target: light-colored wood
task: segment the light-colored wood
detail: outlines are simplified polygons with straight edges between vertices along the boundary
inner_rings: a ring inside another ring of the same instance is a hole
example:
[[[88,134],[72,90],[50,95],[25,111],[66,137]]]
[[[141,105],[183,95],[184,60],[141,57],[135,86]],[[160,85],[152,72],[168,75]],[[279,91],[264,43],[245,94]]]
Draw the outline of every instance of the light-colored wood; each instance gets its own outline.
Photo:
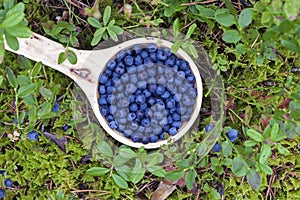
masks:
[[[22,39],[18,39],[19,41],[20,47],[18,51],[12,51],[5,42],[5,48],[10,51],[26,57],[37,62],[41,62],[45,65],[57,70],[73,79],[81,88],[86,95],[97,118],[100,124],[113,138],[126,145],[137,148],[143,146],[147,149],[157,148],[169,142],[166,140],[161,140],[155,143],[150,143],[145,145],[141,143],[134,143],[129,139],[124,137],[123,134],[111,129],[108,125],[106,121],[99,112],[98,97],[99,99],[98,86],[98,78],[101,72],[105,69],[106,63],[122,49],[126,49],[136,44],[143,44],[160,42],[161,46],[172,48],[171,47],[173,43],[168,41],[151,37],[143,38],[138,38],[127,41],[115,46],[106,49],[90,51],[71,49],[76,53],[78,60],[77,64],[73,65],[66,61],[58,66],[58,57],[60,53],[65,51],[65,48],[60,44],[35,33],[34,32],[30,38]],[[176,135],[170,137],[171,142],[175,142],[185,134],[192,126],[196,120],[199,114],[201,106],[203,93],[202,92],[202,83],[200,75],[196,65],[189,55],[181,49],[178,49],[177,55],[189,62],[192,71],[196,78],[196,87],[198,93],[194,110],[189,121],[183,124]]]

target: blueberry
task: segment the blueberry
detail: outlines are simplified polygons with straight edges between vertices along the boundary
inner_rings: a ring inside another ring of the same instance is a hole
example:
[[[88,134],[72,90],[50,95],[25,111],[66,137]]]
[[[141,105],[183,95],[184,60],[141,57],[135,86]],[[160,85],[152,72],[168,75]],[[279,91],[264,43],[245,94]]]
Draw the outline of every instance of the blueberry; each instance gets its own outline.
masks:
[[[173,136],[177,134],[178,132],[177,128],[175,127],[171,127],[173,128],[170,128],[168,133]]]
[[[143,81],[139,81],[137,84],[137,87],[141,90],[145,90],[147,87],[147,82],[142,80]],[[143,92],[142,91],[142,93],[143,93]]]
[[[149,142],[149,137],[145,136],[143,136],[142,139],[142,143],[144,144],[148,144]]]
[[[155,104],[156,103],[156,99],[154,97],[150,97],[147,99],[147,103],[151,106]]]
[[[146,102],[146,98],[145,95],[141,94],[139,95],[137,95],[135,99],[135,102],[140,105]]]
[[[62,127],[62,129],[66,132],[70,127],[66,124],[65,123]]]
[[[154,53],[150,53],[150,59],[154,62],[158,59],[156,58],[157,54],[153,52]]]
[[[118,126],[116,130],[122,133],[123,133],[123,132],[125,128],[125,126],[121,124],[118,124]]]
[[[191,70],[189,69],[184,71],[185,72],[185,76],[190,76],[191,74]]]
[[[176,76],[179,80],[183,80],[185,77],[185,73],[182,71],[178,71],[176,75]]]
[[[168,57],[172,55],[171,49],[167,48],[164,48],[163,50],[165,55]]]
[[[161,85],[160,84],[157,88],[156,93],[158,95],[162,95],[165,91],[165,87]]]
[[[159,125],[162,127],[167,124],[168,120],[167,121],[167,117],[163,117],[159,122]]]
[[[108,96],[107,94],[106,100],[108,104],[115,104],[117,100],[115,95],[109,94]],[[102,103],[104,103],[104,100],[103,101]],[[104,105],[106,104],[102,104]]]
[[[220,144],[219,144],[217,141],[213,147],[213,151],[216,152],[220,152],[222,148]]]
[[[156,51],[157,49],[157,47],[155,43],[150,43],[152,44],[148,44],[146,50],[147,48],[147,51],[151,53]]]
[[[132,113],[129,113],[128,117],[127,115],[127,119],[130,121],[133,121],[136,117],[136,115],[133,111]]]
[[[112,129],[117,129],[118,125],[116,121],[113,120],[109,122],[109,127]]]
[[[181,117],[177,112],[174,112],[172,115],[173,120],[176,121],[180,121]]]
[[[151,96],[151,92],[149,90],[145,89],[144,91],[143,89],[143,93],[146,98],[150,97]]]
[[[134,64],[138,66],[143,64],[143,58],[139,55],[137,55],[134,59]],[[147,53],[147,52],[146,51],[146,53]],[[147,55],[146,56],[147,58]]]
[[[116,89],[119,93],[120,92],[124,91],[124,87],[123,84],[118,84]]]
[[[129,66],[133,64],[134,62],[134,58],[131,56],[129,55],[124,58],[124,63]]]
[[[142,47],[139,45],[135,45],[134,48],[134,50],[136,54],[140,54],[142,50]]]
[[[135,74],[137,70],[136,66],[131,65],[132,66],[128,66],[126,69],[128,74]]]
[[[159,137],[161,140],[165,140],[166,138],[164,133],[161,133],[159,136]]]
[[[157,51],[157,59],[161,61],[165,61],[167,59],[167,55],[165,55],[164,51],[160,49]]]
[[[114,86],[118,85],[120,83],[120,79],[119,75],[117,76],[113,76],[111,80]]]
[[[115,60],[110,60],[107,64],[108,69],[113,70],[115,69],[113,68],[115,68],[117,64]]]
[[[124,98],[122,100],[121,98],[118,102],[118,106],[123,108],[127,108],[129,104],[130,103],[128,99]]]
[[[106,87],[106,92],[107,94],[111,94],[116,91],[116,88],[113,86],[110,86]]]
[[[142,140],[142,136],[139,134],[134,134],[132,137],[132,141],[135,142],[140,142]]]
[[[34,141],[32,140],[37,140],[38,138],[38,133],[36,131],[32,131],[28,133],[28,139]]]
[[[124,66],[120,65],[118,65],[115,70],[115,72],[119,75],[121,75],[125,73],[125,69]]]
[[[149,92],[153,93],[156,92],[157,88],[157,85],[153,83],[152,83],[148,85],[148,88]]]
[[[147,103],[144,103],[140,105],[140,110],[146,110],[148,107]]]
[[[205,130],[207,133],[211,131],[214,127],[214,125],[213,124],[209,124],[205,126]]]
[[[133,133],[133,131],[129,129],[127,129],[123,131],[123,135],[127,138],[131,138],[131,137]]]
[[[53,112],[58,112],[60,108],[60,105],[55,101],[53,106],[52,109]]]
[[[139,126],[137,122],[132,122],[130,125],[130,129],[132,130],[136,130],[140,127]]]
[[[129,106],[129,110],[132,112],[134,112],[138,110],[138,105],[135,103],[134,103]]]
[[[112,115],[107,115],[105,118],[108,122],[115,120],[114,119]]]
[[[175,64],[176,58],[175,56],[171,56],[165,61],[165,65],[169,66],[173,66]]]
[[[0,198],[4,198],[6,195],[6,194],[5,190],[1,189],[0,190]]]
[[[123,83],[127,83],[129,80],[129,75],[126,73],[121,76],[121,80]]]
[[[104,85],[100,85],[98,90],[101,95],[102,93],[102,95],[106,93],[106,89]]]
[[[196,101],[188,96],[184,96],[182,100],[183,105],[188,106],[193,106],[195,102]]]
[[[150,135],[149,140],[150,142],[154,143],[158,141],[158,136],[156,135]]]
[[[107,83],[109,78],[108,75],[103,73],[103,74],[100,75],[99,80],[100,83],[105,84]]]
[[[102,72],[108,76],[108,77],[112,76],[113,71],[107,68],[107,69],[104,70],[106,71]]]
[[[101,105],[107,105],[107,95],[101,95],[99,99],[98,100],[98,104]]]
[[[116,115],[118,118],[125,118],[127,115],[126,109],[124,108],[117,110]]]
[[[121,60],[122,59],[126,56],[126,52],[122,50],[118,52],[117,55],[117,60]]]
[[[168,115],[167,117],[169,125],[170,124],[172,124],[173,123],[173,119],[172,115]]]
[[[144,59],[148,57],[149,55],[147,51],[143,50],[142,51],[140,54],[140,56]]]
[[[173,108],[169,110],[170,115],[171,114],[176,113],[177,108],[176,110],[176,108]]]
[[[118,109],[119,108],[115,105],[110,105],[108,111],[109,109],[109,113],[114,115]]]
[[[10,179],[8,178],[6,179],[5,179],[4,183],[7,188],[8,188],[12,187],[13,183],[14,182]]]
[[[186,61],[181,60],[179,64],[180,68],[180,69],[184,71],[189,69],[189,63]]]
[[[126,85],[125,94],[128,94],[126,95],[132,94],[136,91],[137,87],[133,84],[128,84]]]
[[[148,67],[152,67],[154,64],[153,65],[153,60],[152,59],[148,57],[149,58],[145,58],[144,61],[144,65]]]
[[[165,91],[161,96],[162,98],[167,99],[172,95],[167,91]]]
[[[228,138],[231,142],[233,142],[237,139],[238,135],[238,131],[236,129],[233,129],[229,130],[226,134]]]
[[[137,109],[136,114],[137,119],[142,119],[144,116],[144,111],[142,110],[138,110]]]
[[[125,118],[118,118],[117,121],[118,125],[121,126],[119,125],[123,125],[127,124],[127,119]]]
[[[156,69],[153,67],[149,68],[147,68],[147,72],[149,76],[154,77],[156,74]]]
[[[4,170],[0,170],[0,176],[1,174],[4,178],[5,175],[5,171]]]
[[[173,121],[172,124],[173,127],[180,128],[181,124],[181,122],[179,121]]]
[[[141,125],[145,127],[151,126],[150,125],[150,119],[148,118],[144,118],[143,120],[142,118]]]
[[[174,65],[172,66],[173,70],[178,71],[179,67],[178,65]]]
[[[131,74],[130,77],[130,83],[135,84],[138,82],[138,78],[136,74]]]
[[[166,83],[167,81],[165,76],[163,75],[158,75],[157,78],[157,83],[162,85]]]
[[[101,105],[100,110],[101,115],[105,117],[109,112],[108,108],[106,106],[102,106]]]
[[[143,126],[139,126],[137,132],[142,133],[145,131],[145,127]]]
[[[145,80],[148,76],[146,72],[145,71],[143,72],[138,73],[138,79],[141,80]]]
[[[153,128],[148,126],[148,127],[145,128],[145,134],[149,134],[153,132]]]

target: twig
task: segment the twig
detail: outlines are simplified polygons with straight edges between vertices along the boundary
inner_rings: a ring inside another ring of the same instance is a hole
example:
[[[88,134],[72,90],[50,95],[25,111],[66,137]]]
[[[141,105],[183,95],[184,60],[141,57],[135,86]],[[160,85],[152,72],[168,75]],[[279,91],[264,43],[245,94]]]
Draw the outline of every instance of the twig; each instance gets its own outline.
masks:
[[[201,2],[197,2],[185,3],[179,5],[181,6],[187,6],[200,4],[204,4],[218,2],[218,0],[208,0],[206,1]]]

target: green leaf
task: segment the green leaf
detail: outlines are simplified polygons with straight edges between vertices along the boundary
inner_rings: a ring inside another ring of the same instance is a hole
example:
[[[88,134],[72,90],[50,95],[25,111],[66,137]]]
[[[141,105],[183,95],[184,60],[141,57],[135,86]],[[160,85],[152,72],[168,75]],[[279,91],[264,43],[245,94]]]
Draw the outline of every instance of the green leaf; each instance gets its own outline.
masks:
[[[103,155],[107,157],[112,157],[110,158],[114,157],[114,155],[112,150],[108,143],[106,143],[106,142],[102,140],[103,141],[100,141],[97,145],[97,150]]]
[[[264,140],[264,138],[261,133],[260,133],[253,129],[248,129],[247,132],[247,136],[254,140],[255,141],[259,142],[263,142]]]
[[[238,157],[237,157],[233,159],[232,166],[232,171],[235,175],[239,177],[244,176],[247,174],[248,170],[247,166],[245,162],[242,158]]]
[[[11,69],[12,68],[6,67],[6,75],[8,80],[11,87],[16,88],[18,87],[17,79],[14,73]]]
[[[146,155],[145,161],[147,162],[147,166],[151,166],[156,165],[162,163],[164,158],[163,155],[163,154],[156,152],[157,153],[153,153]]]
[[[215,15],[215,10],[214,10],[210,8],[205,7],[200,5],[197,5],[195,6],[198,11],[199,9],[199,14],[204,17],[207,18],[213,19]]]
[[[269,159],[272,153],[270,145],[266,144],[263,144],[262,148],[261,149],[259,160],[260,163],[263,164],[267,163],[268,159]]]
[[[116,33],[117,35],[118,33],[118,35],[123,33],[123,29],[121,27],[115,26],[109,26],[109,29]]]
[[[173,171],[167,172],[167,173],[165,177],[166,179],[171,180],[175,180],[173,181],[181,179],[184,175],[184,171],[182,170],[175,170],[177,171]]]
[[[290,151],[286,148],[281,145],[282,144],[276,143],[276,145],[275,145],[279,153],[286,156],[290,155]]]
[[[276,142],[277,140],[277,139],[279,132],[279,127],[278,123],[274,123],[276,124],[273,124],[273,126],[271,130],[271,141]]]
[[[140,159],[136,159],[135,165],[131,173],[130,180],[134,183],[136,184],[137,183],[143,178],[146,171],[144,167],[142,165],[142,161],[141,163]]]
[[[6,32],[5,37],[6,41],[8,45],[12,50],[17,51],[19,48],[19,43],[16,37],[13,36],[7,33]]]
[[[136,157],[137,155],[132,149],[128,148],[121,148],[119,151],[119,156],[120,156],[129,160]]]
[[[178,36],[179,32],[180,32],[179,25],[179,18],[175,18],[177,19],[173,22],[173,32],[175,37]]]
[[[53,98],[53,94],[52,94],[51,90],[48,89],[42,86],[41,88],[40,86],[39,93],[45,98],[52,99]]]
[[[262,171],[266,174],[270,175],[274,173],[273,172],[272,168],[265,164],[259,164],[259,167],[261,170]]]
[[[158,166],[147,166],[147,170],[148,169],[150,173],[154,174],[156,176],[161,177],[165,177],[166,173],[166,172],[162,167]]]
[[[279,31],[282,33],[286,33],[292,30],[294,27],[293,23],[289,20],[286,19],[282,21],[279,25]]]
[[[240,28],[244,28],[248,26],[252,21],[252,9],[250,8],[246,8],[244,9],[243,9],[238,18],[238,23],[240,27]]]
[[[32,33],[29,28],[21,25],[15,25],[17,26],[10,27],[5,29],[5,32],[10,34],[11,35],[15,37],[23,38],[27,38],[31,36],[32,34]]]
[[[200,157],[205,155],[206,152],[208,147],[207,148],[207,144],[203,141],[203,143],[202,141],[198,148],[198,154]]]
[[[2,75],[0,75],[0,85],[1,85],[4,79]]]
[[[247,147],[251,147],[255,146],[258,142],[253,140],[248,140],[244,142],[244,146]]]
[[[117,155],[114,159],[114,166],[120,166],[128,162],[131,158],[125,157],[123,157],[119,155]]]
[[[63,191],[59,190],[58,190],[56,194],[56,200],[65,200]]]
[[[224,157],[228,157],[232,152],[232,148],[228,141],[226,141],[222,143],[222,152],[224,156]]]
[[[123,165],[121,166],[115,167],[116,170],[119,175],[126,181],[130,181],[130,178],[132,169],[130,169],[127,165]]]
[[[174,43],[173,44],[171,47],[171,49],[172,53],[176,53],[180,47],[182,43],[182,42],[183,41],[179,40]]]
[[[20,97],[25,97],[31,94],[31,92],[35,89],[36,85],[33,83],[25,86],[21,86],[18,91],[19,98]]]
[[[98,44],[102,38],[104,33],[106,32],[104,31],[108,28],[105,27],[103,27],[99,29],[94,33],[94,36],[92,40],[91,45],[94,46]]]
[[[104,26],[106,26],[110,18],[111,14],[111,7],[109,6],[108,5],[105,9],[103,16],[103,22]]]
[[[25,15],[24,12],[24,8],[25,10],[24,4],[20,2],[20,3],[17,4],[7,12],[4,18],[4,20],[2,24],[0,24],[0,28],[7,28],[15,26],[19,24],[23,19]]]
[[[281,45],[286,48],[292,51],[300,54],[300,48],[299,44],[296,39],[292,38],[288,40],[284,39],[281,40]]]
[[[115,41],[118,41],[118,38],[116,33],[110,29],[110,27],[107,28],[109,36]]]
[[[34,66],[31,73],[31,77],[35,77],[36,76],[40,73],[42,66],[43,66],[41,62],[37,62]]]
[[[67,56],[66,52],[61,52],[59,55],[58,59],[58,63],[59,65],[65,61],[67,57]]]
[[[247,174],[247,181],[248,183],[253,189],[258,190],[259,190],[259,189],[261,185],[261,177],[258,172],[257,172],[254,170],[250,170]]]
[[[234,23],[235,25],[235,21],[234,16],[228,13],[221,13],[219,14],[216,12],[215,18],[217,22],[225,27],[229,27],[233,25]]]
[[[69,62],[74,65],[77,63],[77,56],[74,51],[73,51],[69,49],[67,49],[66,52],[67,57]]]
[[[115,174],[112,174],[112,177],[114,181],[119,187],[123,189],[127,189],[128,187],[128,185],[126,181],[121,177]]]
[[[193,185],[195,181],[195,179],[197,175],[197,173],[193,167],[192,169],[188,170],[185,177],[185,181],[188,189],[191,190],[193,189]]]
[[[100,167],[93,167],[89,169],[88,168],[87,173],[88,175],[97,176],[101,176],[109,172],[110,170],[111,169]]]
[[[4,41],[3,34],[0,33],[0,65],[2,63],[4,58],[5,52]]]
[[[194,22],[189,28],[187,33],[185,37],[185,39],[189,39],[194,31],[195,31],[195,29],[197,26]]]
[[[90,25],[96,28],[101,28],[102,26],[100,22],[96,19],[91,17],[87,17],[89,18],[87,20]]]
[[[241,38],[239,32],[236,30],[228,30],[227,32],[226,30],[222,36],[223,41],[227,42],[228,43],[238,43],[236,42],[240,41]]]

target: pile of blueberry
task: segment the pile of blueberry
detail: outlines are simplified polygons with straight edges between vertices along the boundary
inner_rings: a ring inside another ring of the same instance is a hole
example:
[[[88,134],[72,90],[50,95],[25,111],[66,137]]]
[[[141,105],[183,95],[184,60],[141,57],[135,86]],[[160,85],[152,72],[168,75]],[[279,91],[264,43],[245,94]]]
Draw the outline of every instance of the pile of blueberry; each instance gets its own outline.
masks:
[[[189,63],[173,54],[169,48],[158,47],[155,43],[141,45],[136,45],[131,48],[119,51],[114,59],[111,60],[107,63],[106,68],[99,77],[99,97],[98,102],[100,106],[100,113],[106,119],[108,124],[111,129],[115,129],[134,142],[140,142],[144,144],[166,139],[166,133],[171,136],[176,135],[182,124],[190,119],[197,95],[197,91],[195,87],[195,77],[190,68]]]
[[[238,131],[235,129],[230,129],[226,134],[226,135],[231,142],[233,142],[237,139],[238,135]],[[215,152],[220,152],[222,148],[222,146],[217,142],[216,141],[215,145],[214,145],[212,150]],[[207,133],[211,131],[214,127],[214,125],[210,124],[208,124],[205,128],[205,130]]]
[[[9,178],[7,178],[4,180],[4,184],[6,188],[11,188],[13,184],[13,181]],[[0,199],[5,197],[6,195],[6,191],[4,189],[0,189]],[[0,175],[4,176],[3,177],[5,176],[5,172],[4,170],[0,170]]]

